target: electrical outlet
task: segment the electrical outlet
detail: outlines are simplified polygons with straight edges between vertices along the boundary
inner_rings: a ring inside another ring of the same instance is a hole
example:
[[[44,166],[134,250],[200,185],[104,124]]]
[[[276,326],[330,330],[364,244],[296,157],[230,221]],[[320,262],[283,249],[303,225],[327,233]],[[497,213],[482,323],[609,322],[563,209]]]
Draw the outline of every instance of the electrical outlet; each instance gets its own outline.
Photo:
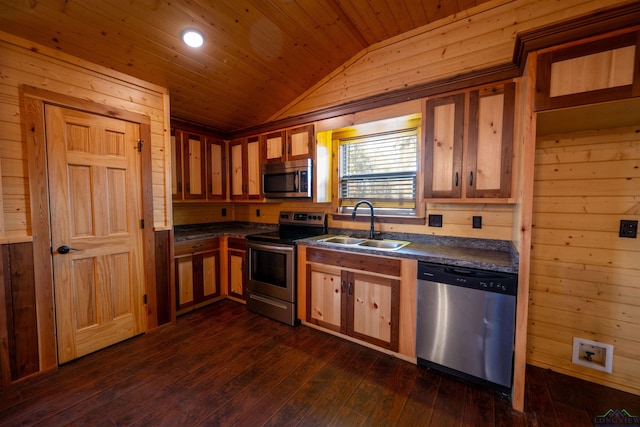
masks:
[[[637,238],[638,220],[621,220],[620,222],[619,237],[633,238]]]
[[[221,214],[223,217],[227,215],[227,211],[226,208],[222,208]]]
[[[260,217],[260,209],[256,209],[256,217]]]
[[[431,227],[442,227],[443,221],[443,216],[440,214],[429,214],[428,217],[428,226]]]
[[[472,228],[477,229],[481,229],[482,227],[482,216],[473,216],[472,219]]]

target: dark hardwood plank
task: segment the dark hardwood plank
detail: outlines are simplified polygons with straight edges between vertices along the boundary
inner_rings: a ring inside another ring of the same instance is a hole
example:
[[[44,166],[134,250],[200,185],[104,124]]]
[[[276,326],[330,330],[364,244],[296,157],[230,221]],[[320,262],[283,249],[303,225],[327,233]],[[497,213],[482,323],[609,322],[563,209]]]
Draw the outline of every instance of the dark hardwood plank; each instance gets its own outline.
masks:
[[[285,426],[289,425],[356,426],[515,426],[592,426],[594,418],[610,409],[626,409],[633,414],[640,413],[640,397],[532,366],[527,366],[525,413],[513,412],[508,397],[441,373],[412,364],[311,328],[287,326],[247,311],[244,305],[226,300],[179,317],[176,325],[168,325],[71,362],[54,371],[0,392],[0,425],[86,425],[97,426],[146,425]]]
[[[462,417],[464,410],[465,397],[467,393],[468,384],[457,379],[444,374],[440,381],[437,395],[434,404],[433,412],[429,426],[435,427],[440,426],[444,427],[461,425]]]

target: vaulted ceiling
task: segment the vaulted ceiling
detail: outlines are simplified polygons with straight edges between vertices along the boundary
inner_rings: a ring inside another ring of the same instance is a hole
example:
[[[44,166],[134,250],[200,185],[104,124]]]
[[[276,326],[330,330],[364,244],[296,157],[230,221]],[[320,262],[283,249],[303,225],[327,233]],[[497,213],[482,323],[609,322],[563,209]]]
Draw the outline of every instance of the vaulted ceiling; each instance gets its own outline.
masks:
[[[65,0],[0,0],[0,29],[21,37],[170,89],[171,117],[204,125],[223,133],[231,132],[261,124],[359,52],[376,43],[482,3],[488,0],[104,0],[97,1]],[[188,48],[180,40],[180,32],[189,26],[204,32],[205,44],[201,49]]]

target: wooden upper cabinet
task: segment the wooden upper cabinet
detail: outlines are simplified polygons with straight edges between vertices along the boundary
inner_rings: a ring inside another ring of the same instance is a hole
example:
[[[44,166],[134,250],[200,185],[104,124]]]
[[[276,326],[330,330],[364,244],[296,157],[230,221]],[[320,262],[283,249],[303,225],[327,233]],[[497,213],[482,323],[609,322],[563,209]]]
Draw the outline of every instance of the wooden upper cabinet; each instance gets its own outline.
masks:
[[[182,138],[183,178],[183,195],[184,199],[206,199],[205,184],[205,147],[204,136],[182,132]]]
[[[640,31],[633,31],[584,43],[580,43],[543,53],[538,56],[535,107],[536,111],[590,104],[640,96]]]
[[[183,189],[182,182],[183,184],[182,167],[182,144],[181,139],[182,133],[173,129],[171,131],[171,147],[170,145],[171,153],[171,174],[172,196],[173,199],[182,199],[183,195]]]
[[[426,117],[425,136],[426,140],[425,161],[425,198],[456,198],[461,196],[463,134],[464,136],[464,113],[465,95],[461,93],[455,95],[438,98],[428,99],[426,106]]]
[[[260,138],[256,136],[255,137],[243,138],[230,141],[229,145],[230,157],[230,175],[231,199],[237,200],[248,199],[258,199],[261,197],[260,184]]]
[[[447,96],[430,98],[426,102],[425,133],[425,183],[424,194],[426,199],[456,199],[461,200],[494,198],[507,199],[511,196],[514,127],[515,83],[514,82],[470,90]]]
[[[469,122],[468,141],[466,157],[466,172],[464,178],[467,198],[480,198],[484,197],[503,198],[510,197],[512,183],[511,181],[512,173],[514,126],[515,83],[508,84],[471,91],[469,95]]]
[[[224,141],[216,138],[206,137],[206,170],[207,200],[222,200],[226,199],[226,178],[227,174],[226,169],[225,145]]]
[[[220,200],[226,198],[226,172],[225,145],[223,140],[205,134],[178,129],[172,129],[171,140],[172,200]]]
[[[285,131],[279,131],[271,133],[262,136],[263,142],[263,163],[273,163],[285,161],[287,147]]]
[[[262,136],[263,152],[262,158],[264,163],[274,163],[293,160],[313,158],[314,125],[307,125],[283,131],[273,132]]]

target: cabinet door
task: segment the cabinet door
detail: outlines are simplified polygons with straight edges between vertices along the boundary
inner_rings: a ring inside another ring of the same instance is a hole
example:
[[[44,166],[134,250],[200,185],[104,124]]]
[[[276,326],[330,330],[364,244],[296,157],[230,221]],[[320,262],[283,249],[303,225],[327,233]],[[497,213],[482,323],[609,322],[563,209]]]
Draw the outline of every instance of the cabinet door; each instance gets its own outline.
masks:
[[[231,170],[230,177],[230,191],[232,199],[240,199],[244,198],[244,171],[246,168],[243,164],[244,159],[243,148],[243,140],[234,140],[230,142],[230,166]]]
[[[200,253],[202,270],[202,299],[204,300],[219,296],[220,294],[220,251],[215,251],[201,254]]]
[[[313,125],[309,125],[293,129],[287,130],[287,156],[288,160],[295,160],[311,158],[313,157],[314,128]]]
[[[172,199],[181,200],[183,196],[183,187],[182,164],[182,143],[181,139],[182,133],[172,129],[171,134],[171,142],[170,146],[171,152],[171,173]]]
[[[260,184],[260,140],[258,136],[245,139],[234,140],[230,142],[230,158],[231,172],[230,176],[231,182],[231,199],[258,199],[261,197]]]
[[[242,299],[245,299],[246,282],[246,274],[245,270],[246,264],[246,240],[243,238],[229,237],[227,241],[228,253],[228,291],[229,295]]]
[[[199,135],[191,134],[183,134],[183,141],[184,173],[184,199],[203,199],[206,197],[205,188],[205,145],[204,138]]]
[[[346,326],[343,320],[346,315],[346,300],[344,297],[346,291],[347,283],[343,280],[341,271],[336,268],[307,264],[306,278],[307,292],[306,310],[308,322],[342,333],[346,333]]]
[[[281,162],[286,160],[286,149],[287,143],[284,131],[280,131],[272,133],[263,136],[263,159],[264,163],[274,163]]]
[[[247,171],[245,193],[246,191],[246,197],[250,199],[259,199],[261,195],[260,146],[260,141],[258,137],[251,137],[247,139],[246,158],[246,167]]]
[[[425,187],[424,192],[425,198],[457,198],[461,197],[462,181],[462,155],[464,132],[464,93],[451,96],[429,99],[426,104],[425,147]]]
[[[194,304],[194,292],[193,288],[194,278],[193,257],[192,255],[175,257],[175,274],[177,294],[176,303],[178,311],[179,310]]]
[[[464,178],[467,198],[492,197],[510,197],[511,185],[514,127],[515,89],[515,82],[496,87],[492,87],[471,91],[469,95],[469,124],[466,172]]]
[[[223,140],[207,137],[206,140],[206,154],[207,176],[207,199],[212,200],[224,200],[226,197],[226,186],[225,149]]]
[[[394,351],[398,351],[399,333],[399,280],[370,275],[350,271],[347,275],[347,303],[348,335]]]

